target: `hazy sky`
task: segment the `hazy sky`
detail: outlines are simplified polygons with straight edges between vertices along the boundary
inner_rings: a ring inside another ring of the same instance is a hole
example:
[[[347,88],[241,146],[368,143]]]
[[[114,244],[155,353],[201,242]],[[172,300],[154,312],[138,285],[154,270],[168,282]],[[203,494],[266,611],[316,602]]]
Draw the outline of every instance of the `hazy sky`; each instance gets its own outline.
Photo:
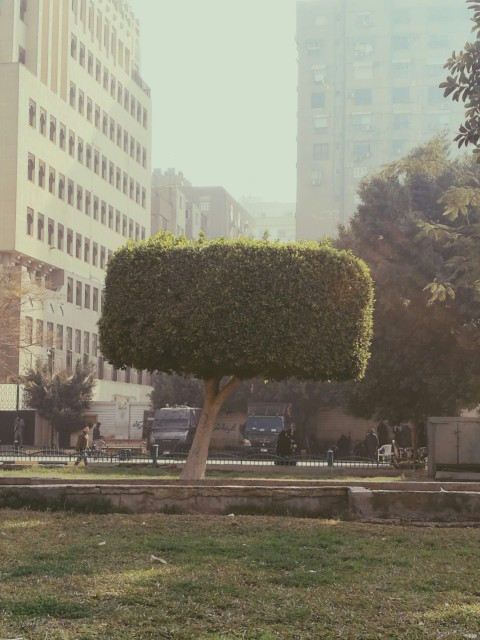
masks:
[[[152,90],[153,118],[152,167],[164,169],[172,167],[181,171],[196,186],[223,186],[237,199],[243,196],[257,196],[265,200],[294,202],[296,186],[296,87],[297,79],[295,33],[295,0],[130,0],[131,6],[141,25],[142,76]]]

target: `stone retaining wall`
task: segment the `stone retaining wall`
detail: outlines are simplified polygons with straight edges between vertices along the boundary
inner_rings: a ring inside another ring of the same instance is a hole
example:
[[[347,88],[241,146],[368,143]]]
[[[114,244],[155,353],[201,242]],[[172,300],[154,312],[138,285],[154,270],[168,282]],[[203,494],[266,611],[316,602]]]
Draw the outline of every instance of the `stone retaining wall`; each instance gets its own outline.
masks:
[[[429,490],[401,489],[389,490],[357,486],[329,486],[201,485],[176,484],[138,484],[132,485],[100,483],[78,484],[0,484],[0,508],[16,508],[74,510],[89,512],[126,512],[133,513],[156,512],[225,515],[229,514],[280,515],[321,518],[350,519],[361,521],[441,522],[480,522],[480,492],[473,490]]]

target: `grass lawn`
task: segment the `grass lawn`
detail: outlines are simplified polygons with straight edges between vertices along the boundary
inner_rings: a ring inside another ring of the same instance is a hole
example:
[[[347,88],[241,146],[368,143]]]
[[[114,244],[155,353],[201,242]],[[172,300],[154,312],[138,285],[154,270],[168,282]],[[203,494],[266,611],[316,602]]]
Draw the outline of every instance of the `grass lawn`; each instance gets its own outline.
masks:
[[[93,515],[0,510],[0,639],[71,640],[135,639],[210,640],[336,639],[353,640],[417,639],[426,640],[480,638],[480,529],[374,525],[276,517],[148,515]]]
[[[91,464],[86,467],[82,465],[77,467],[72,464],[65,466],[51,467],[34,464],[29,466],[25,469],[2,471],[0,465],[0,478],[17,477],[63,478],[67,481],[75,479],[123,479],[127,481],[131,479],[178,479],[182,470],[166,466],[159,466],[155,468],[151,465],[103,465]],[[328,480],[361,481],[363,477],[354,474],[354,470],[347,473],[343,470],[312,469],[307,467],[290,469],[286,467],[253,466],[253,467],[238,467],[227,469],[207,468],[206,478],[230,480],[235,479],[251,479],[256,480],[289,479],[301,481]],[[377,474],[367,478],[372,482],[396,482],[406,480],[427,480],[426,471],[408,471],[404,473],[399,471],[396,475],[382,476]]]

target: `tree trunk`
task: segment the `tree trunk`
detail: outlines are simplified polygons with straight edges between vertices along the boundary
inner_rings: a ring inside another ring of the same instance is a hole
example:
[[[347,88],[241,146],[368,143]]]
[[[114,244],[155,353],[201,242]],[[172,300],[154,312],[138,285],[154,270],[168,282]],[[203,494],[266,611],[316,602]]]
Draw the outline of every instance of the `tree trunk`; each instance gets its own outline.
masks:
[[[204,380],[205,388],[205,392],[204,403],[201,415],[190,450],[186,463],[180,477],[183,480],[200,480],[204,479],[209,446],[211,436],[216,418],[225,400],[240,382],[240,379],[233,377],[220,389],[220,379],[215,378]]]

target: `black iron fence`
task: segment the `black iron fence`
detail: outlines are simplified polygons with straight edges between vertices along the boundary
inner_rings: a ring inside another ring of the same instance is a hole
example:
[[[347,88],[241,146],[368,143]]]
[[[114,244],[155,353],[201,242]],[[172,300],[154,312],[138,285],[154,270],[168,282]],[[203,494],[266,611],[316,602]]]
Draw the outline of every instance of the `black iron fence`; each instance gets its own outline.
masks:
[[[390,469],[395,468],[392,463],[358,456],[352,456],[336,459],[328,455],[312,455],[306,454],[288,457],[283,457],[272,454],[253,453],[249,455],[222,451],[210,451],[208,459],[208,465],[234,466],[245,465],[261,466],[316,467],[378,469]],[[87,460],[92,463],[117,464],[127,463],[136,464],[154,464],[163,465],[181,463],[185,461],[188,454],[184,452],[176,452],[155,456],[140,447],[116,447],[99,450],[87,450]],[[47,446],[43,447],[17,447],[13,445],[0,446],[0,465],[11,463],[67,464],[76,460],[79,453],[72,449],[65,449]],[[422,463],[413,461],[408,468],[423,468]]]

